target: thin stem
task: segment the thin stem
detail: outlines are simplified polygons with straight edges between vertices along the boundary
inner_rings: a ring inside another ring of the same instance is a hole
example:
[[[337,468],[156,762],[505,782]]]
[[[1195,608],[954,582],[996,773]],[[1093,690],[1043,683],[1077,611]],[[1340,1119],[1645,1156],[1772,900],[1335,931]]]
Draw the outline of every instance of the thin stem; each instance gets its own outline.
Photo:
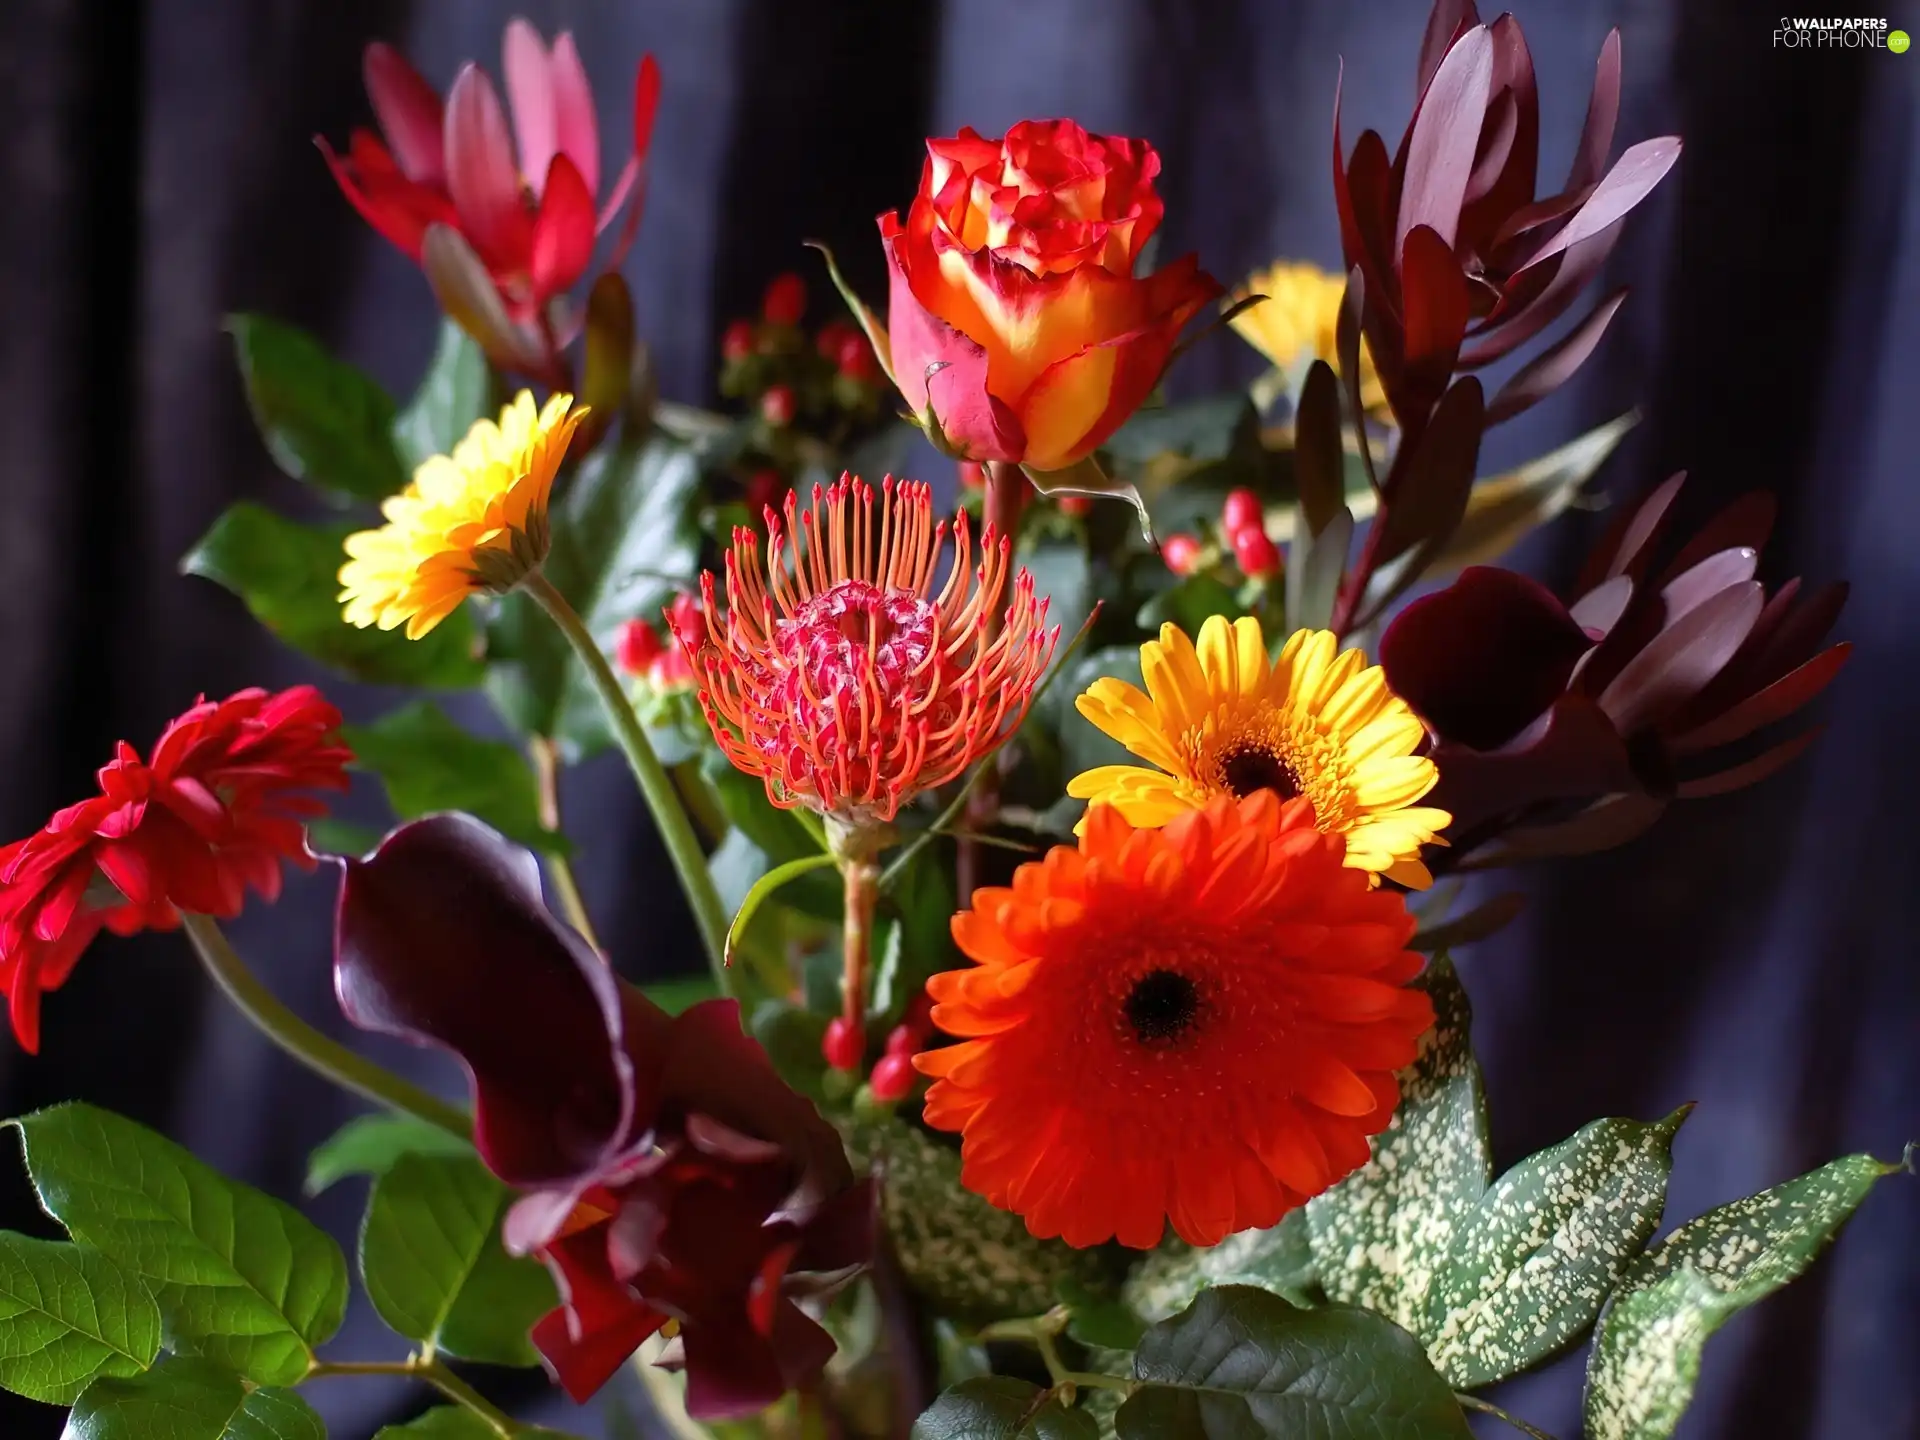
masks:
[[[1456,1392],[1455,1399],[1462,1407],[1492,1416],[1536,1440],[1555,1440],[1555,1437],[1493,1404],[1478,1397]]]
[[[849,858],[842,866],[844,894],[843,1005],[842,1014],[853,1035],[860,1036],[864,1033],[866,997],[871,946],[871,932],[878,894],[879,868],[871,858]]]
[[[985,529],[981,540],[984,548],[988,534],[1016,538],[1029,482],[1018,464],[995,461],[985,465]],[[967,832],[986,832],[996,821],[999,808],[999,776],[997,766],[987,765],[977,777],[965,810]],[[957,843],[956,890],[960,905],[966,905],[980,881],[981,848],[974,834],[962,834]],[[1004,619],[997,607],[986,614],[986,643],[992,644]]]
[[[558,791],[558,761],[556,749],[549,737],[535,735],[529,742],[528,748],[536,779],[538,815],[542,827],[557,836],[562,830]],[[547,853],[544,862],[567,920],[596,951],[605,953],[595,931],[570,863],[563,854]]]
[[[1138,1383],[1126,1377],[1070,1370],[1065,1364],[1058,1350],[1057,1340],[1068,1324],[1069,1314],[1065,1308],[1057,1307],[1043,1315],[1010,1319],[992,1323],[975,1332],[974,1341],[981,1343],[993,1340],[1025,1341],[1036,1346],[1047,1369],[1053,1387],[1100,1388],[1131,1392]]]
[[[500,1436],[509,1438],[521,1434],[526,1428],[499,1409],[436,1358],[417,1354],[400,1361],[376,1362],[346,1362],[312,1361],[305,1380],[359,1376],[394,1376],[418,1379],[438,1390],[443,1396],[475,1414]]]
[[[295,1059],[339,1086],[382,1105],[411,1115],[464,1138],[472,1136],[471,1118],[465,1112],[353,1052],[308,1024],[275,997],[239,958],[213,919],[202,915],[184,915],[184,929],[204,969],[254,1026]]]
[[[710,969],[723,994],[733,994],[734,982],[723,960],[727,919],[702,848],[668,774],[659,761],[622,686],[600,648],[577,613],[545,576],[536,570],[522,584],[564,634],[587,671],[646,802],[687,897],[708,956]]]

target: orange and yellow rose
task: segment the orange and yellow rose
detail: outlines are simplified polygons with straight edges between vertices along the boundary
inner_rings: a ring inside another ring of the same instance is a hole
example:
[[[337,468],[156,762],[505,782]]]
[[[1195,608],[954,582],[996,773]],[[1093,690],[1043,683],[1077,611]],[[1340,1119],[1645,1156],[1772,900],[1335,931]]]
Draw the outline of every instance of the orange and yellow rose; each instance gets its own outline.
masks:
[[[930,433],[963,458],[1021,463],[1038,472],[1064,469],[1087,455],[1112,434],[1154,389],[1186,321],[1223,291],[1190,254],[1154,273],[1136,277],[1134,266],[1165,210],[1154,188],[1160,156],[1142,140],[1092,135],[1071,120],[1023,121],[997,141],[964,128],[955,138],[930,140],[920,187],[904,221],[892,211],[878,221],[891,268],[889,322],[892,373],[905,399]]]

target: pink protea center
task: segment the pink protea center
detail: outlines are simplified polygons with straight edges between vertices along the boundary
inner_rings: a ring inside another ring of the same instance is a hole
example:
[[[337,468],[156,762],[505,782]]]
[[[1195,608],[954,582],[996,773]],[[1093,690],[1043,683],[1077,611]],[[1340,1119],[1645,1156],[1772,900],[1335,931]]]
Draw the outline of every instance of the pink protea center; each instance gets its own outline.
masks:
[[[767,510],[768,554],[763,566],[757,534],[737,528],[726,564],[727,609],[721,611],[712,574],[701,580],[708,634],[679,636],[701,679],[700,700],[716,739],[733,765],[762,779],[775,805],[802,805],[854,825],[886,823],[912,795],[951,779],[1004,740],[1020,722],[1058,639],[1026,570],[1015,573],[1006,610],[996,617],[1010,568],[1011,543],[987,527],[976,568],[964,511],[952,522],[953,556],[940,590],[933,585],[949,527],[933,520],[929,486],[886,478],[878,489],[845,475],[831,487],[816,486],[806,509],[789,493],[783,515]]]

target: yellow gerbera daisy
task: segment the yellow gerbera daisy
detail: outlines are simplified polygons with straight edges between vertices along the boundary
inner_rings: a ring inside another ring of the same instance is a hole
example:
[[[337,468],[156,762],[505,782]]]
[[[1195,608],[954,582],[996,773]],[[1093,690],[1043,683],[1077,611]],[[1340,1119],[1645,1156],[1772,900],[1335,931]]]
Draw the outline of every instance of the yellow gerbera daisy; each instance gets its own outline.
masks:
[[[472,592],[506,593],[542,564],[549,548],[548,505],[554,475],[587,408],[572,409],[573,396],[556,393],[538,410],[530,391],[523,390],[501,413],[498,423],[480,418],[448,456],[433,456],[419,466],[407,488],[383,502],[384,526],[347,536],[344,547],[349,558],[339,572],[344,619],[354,626],[393,629],[405,622],[408,639],[418,639],[433,629]]]
[[[1270,664],[1259,621],[1212,616],[1202,625],[1197,646],[1177,626],[1167,623],[1141,650],[1146,693],[1118,678],[1100,678],[1075,702],[1082,716],[1158,770],[1117,764],[1088,770],[1069,783],[1068,795],[1113,806],[1135,828],[1158,827],[1224,793],[1243,797],[1261,790],[1310,800],[1320,831],[1345,835],[1347,865],[1421,889],[1432,882],[1419,854],[1452,819],[1446,811],[1414,805],[1439,778],[1432,760],[1413,754],[1424,738],[1423,725],[1358,648],[1339,653],[1331,631],[1297,631]]]
[[[1268,298],[1232,317],[1231,327],[1275,366],[1284,371],[1317,358],[1337,367],[1337,324],[1346,281],[1344,275],[1327,272],[1308,262],[1277,261],[1265,270],[1255,273],[1224,302],[1231,305],[1250,295],[1263,295]],[[1362,403],[1370,409],[1384,404],[1384,392],[1364,338],[1360,350]]]

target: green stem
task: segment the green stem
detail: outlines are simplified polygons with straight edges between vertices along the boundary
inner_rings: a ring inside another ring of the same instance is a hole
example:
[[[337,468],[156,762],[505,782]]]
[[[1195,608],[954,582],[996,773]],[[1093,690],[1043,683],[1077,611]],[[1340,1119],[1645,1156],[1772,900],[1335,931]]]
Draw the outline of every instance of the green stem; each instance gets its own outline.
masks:
[[[522,584],[568,639],[591,680],[670,856],[692,910],[715,979],[723,994],[734,994],[734,981],[723,960],[727,918],[709,870],[705,855],[670,778],[656,756],[622,686],[603,653],[577,613],[545,576],[536,570]]]
[[[308,1024],[277,999],[245,965],[212,918],[190,913],[184,917],[184,929],[204,969],[250,1021],[289,1055],[339,1086],[384,1106],[412,1115],[463,1138],[472,1136],[471,1120],[467,1113],[354,1053]]]
[[[1455,1399],[1462,1407],[1492,1416],[1536,1440],[1555,1440],[1550,1434],[1512,1415],[1496,1405],[1471,1395],[1456,1392]]]
[[[413,1355],[402,1361],[380,1362],[342,1362],[312,1361],[305,1380],[358,1376],[396,1376],[418,1379],[438,1390],[444,1397],[472,1412],[499,1435],[510,1440],[527,1429],[495,1406],[441,1362],[427,1355]]]
[[[556,836],[562,831],[558,794],[558,756],[552,741],[544,736],[534,736],[529,743],[529,753],[536,776],[538,813],[541,825]],[[544,864],[568,921],[595,950],[604,953],[569,861],[560,853],[549,853],[544,858]]]

